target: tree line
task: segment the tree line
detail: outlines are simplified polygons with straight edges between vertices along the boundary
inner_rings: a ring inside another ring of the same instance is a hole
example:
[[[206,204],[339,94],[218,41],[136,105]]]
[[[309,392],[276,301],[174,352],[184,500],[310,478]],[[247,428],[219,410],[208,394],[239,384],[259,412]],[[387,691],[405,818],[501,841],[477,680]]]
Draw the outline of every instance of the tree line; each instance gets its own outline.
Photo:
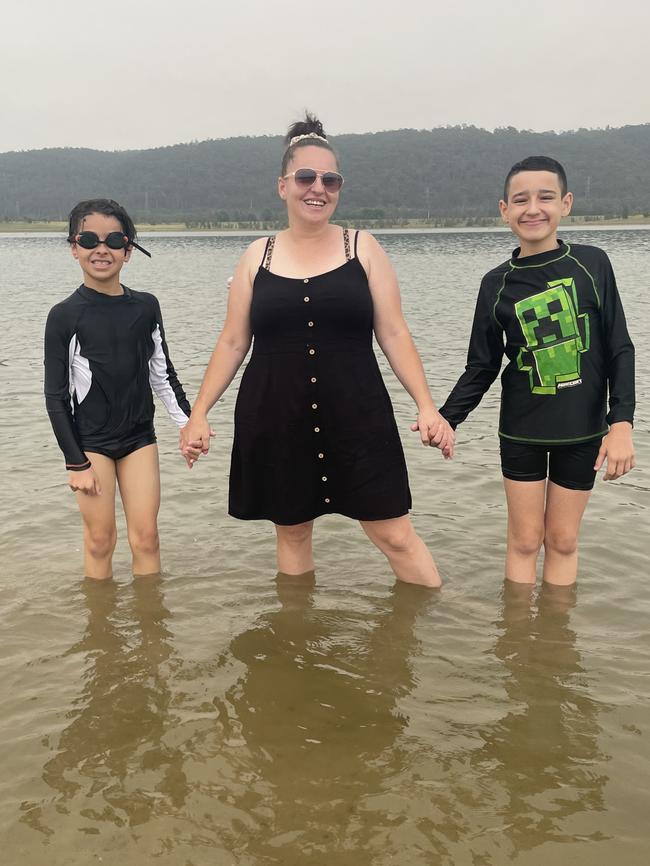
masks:
[[[490,131],[467,125],[424,130],[405,129],[375,133],[339,135],[333,140],[346,181],[337,214],[342,220],[395,221],[414,219],[437,221],[455,217],[476,223],[495,214],[505,174],[513,163],[528,155],[545,154],[564,163],[575,198],[574,215],[626,215],[636,213],[650,214],[650,124],[612,128],[537,133],[508,127]],[[62,148],[0,153],[0,220],[63,220],[75,202],[92,197],[112,197],[121,202],[140,223],[184,222],[190,226],[214,226],[226,223],[278,222],[284,213],[275,189],[283,147],[280,136],[257,136],[194,142],[153,149],[109,152],[80,148]]]

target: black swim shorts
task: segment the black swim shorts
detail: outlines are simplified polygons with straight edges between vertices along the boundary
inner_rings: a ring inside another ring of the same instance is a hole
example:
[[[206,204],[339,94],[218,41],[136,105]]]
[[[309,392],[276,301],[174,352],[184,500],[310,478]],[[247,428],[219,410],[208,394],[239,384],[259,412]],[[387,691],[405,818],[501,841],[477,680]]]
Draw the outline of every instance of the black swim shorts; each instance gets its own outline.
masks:
[[[135,451],[157,442],[153,424],[147,423],[136,427],[129,433],[116,439],[100,441],[96,439],[90,441],[82,440],[83,451],[100,454],[116,461],[122,459]]]
[[[593,467],[602,441],[602,437],[576,443],[562,444],[541,444],[516,441],[500,437],[500,446],[502,473],[505,478],[518,481],[539,481],[547,478],[559,486],[570,489],[587,491],[593,489],[596,473]]]

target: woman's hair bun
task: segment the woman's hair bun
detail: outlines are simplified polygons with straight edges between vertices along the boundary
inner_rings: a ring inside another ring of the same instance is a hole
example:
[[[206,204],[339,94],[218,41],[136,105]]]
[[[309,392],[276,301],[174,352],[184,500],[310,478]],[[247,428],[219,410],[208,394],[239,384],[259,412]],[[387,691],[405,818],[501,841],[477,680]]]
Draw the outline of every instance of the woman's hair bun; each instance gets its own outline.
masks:
[[[284,141],[287,146],[293,137],[304,135],[308,135],[312,133],[326,139],[326,135],[321,122],[318,118],[306,111],[304,120],[298,121],[291,125],[285,137]]]

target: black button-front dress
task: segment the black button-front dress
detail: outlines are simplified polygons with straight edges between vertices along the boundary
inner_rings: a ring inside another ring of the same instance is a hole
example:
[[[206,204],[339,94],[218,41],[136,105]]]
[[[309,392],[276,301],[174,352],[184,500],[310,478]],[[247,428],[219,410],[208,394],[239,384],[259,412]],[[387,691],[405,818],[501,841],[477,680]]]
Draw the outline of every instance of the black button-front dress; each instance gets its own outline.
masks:
[[[359,520],[389,519],[407,514],[411,504],[406,465],[392,406],[373,351],[373,305],[366,274],[356,255],[351,256],[346,230],[346,263],[330,272],[304,279],[282,277],[269,271],[274,238],[270,238],[264,260],[254,280],[250,320],[254,337],[252,354],[241,380],[235,411],[235,431],[230,470],[229,514],[240,519],[267,519],[281,525],[299,524],[326,513],[337,513]]]

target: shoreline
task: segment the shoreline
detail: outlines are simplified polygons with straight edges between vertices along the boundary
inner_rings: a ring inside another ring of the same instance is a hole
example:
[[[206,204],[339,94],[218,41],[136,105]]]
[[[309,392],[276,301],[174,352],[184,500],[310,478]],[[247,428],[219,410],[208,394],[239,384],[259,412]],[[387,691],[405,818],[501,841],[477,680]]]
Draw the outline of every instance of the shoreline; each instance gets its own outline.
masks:
[[[499,218],[455,218],[450,217],[433,220],[406,219],[402,220],[365,220],[343,219],[333,221],[344,226],[363,228],[374,231],[445,230],[471,229],[475,231],[500,229],[507,230]],[[189,222],[138,223],[138,233],[180,233],[197,234],[250,232],[255,233],[275,232],[285,228],[283,221],[236,222],[210,222],[205,224]],[[650,217],[638,213],[627,217],[573,216],[562,221],[562,227],[596,228],[609,226],[635,228],[650,227]],[[66,233],[67,221],[16,220],[12,221],[0,221],[0,233]]]

